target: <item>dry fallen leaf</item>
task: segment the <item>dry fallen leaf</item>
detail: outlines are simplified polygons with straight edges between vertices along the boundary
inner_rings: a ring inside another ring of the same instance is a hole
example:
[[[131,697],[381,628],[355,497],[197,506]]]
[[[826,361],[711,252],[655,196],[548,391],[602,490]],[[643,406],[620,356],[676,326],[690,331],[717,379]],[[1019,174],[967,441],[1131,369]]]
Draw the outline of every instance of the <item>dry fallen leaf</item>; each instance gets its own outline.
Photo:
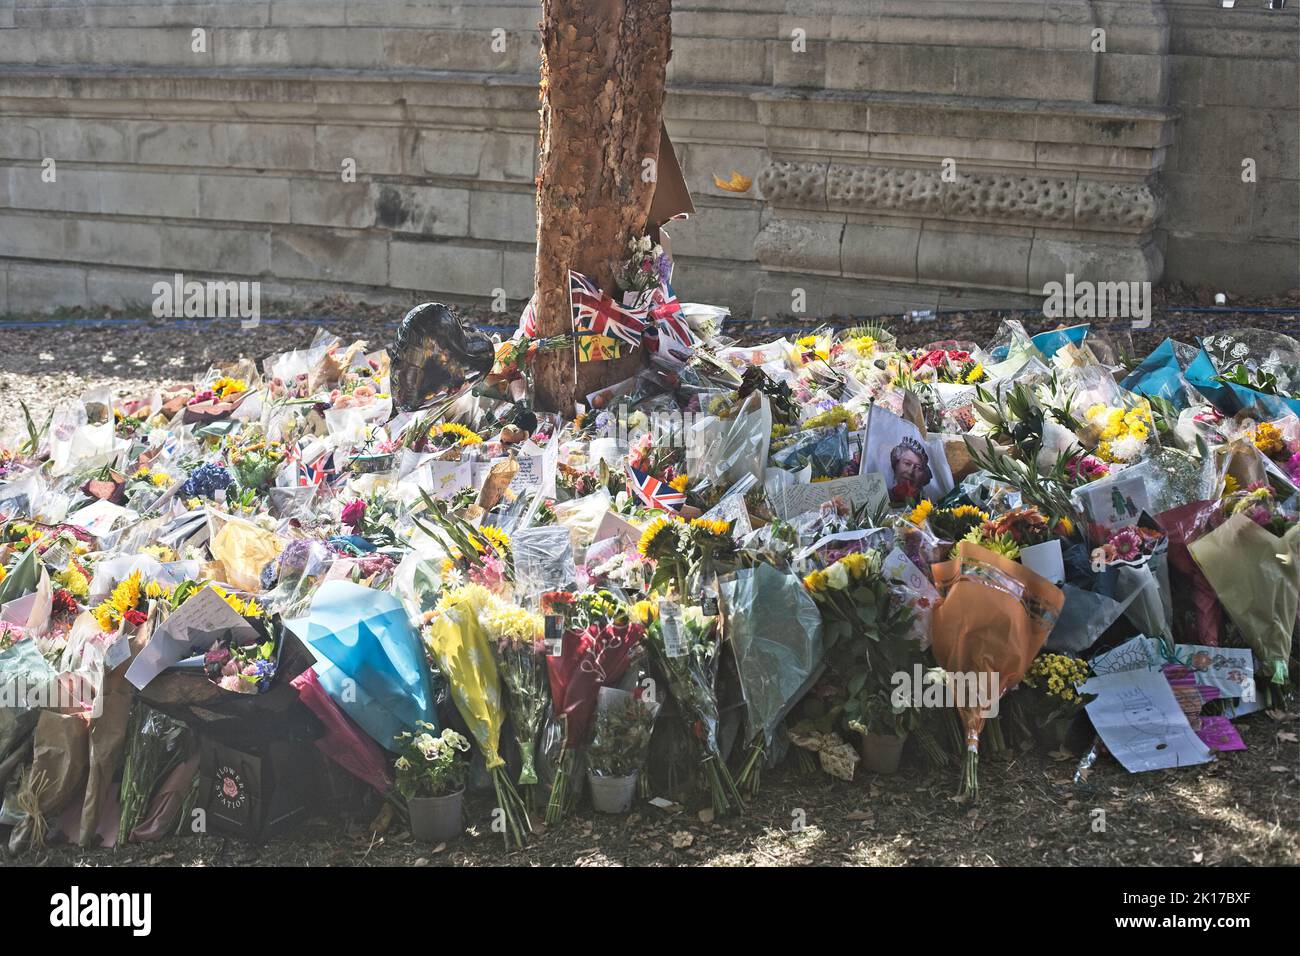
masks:
[[[714,819],[714,812],[712,808],[705,807],[698,812],[698,819],[703,823],[711,823]]]
[[[720,189],[728,192],[743,193],[748,191],[752,185],[752,179],[744,176],[737,170],[733,170],[729,180],[724,180],[715,174],[713,178],[715,186]]]
[[[694,839],[693,835],[685,831],[679,831],[671,835],[672,846],[676,849],[682,849],[689,848],[693,843]]]
[[[1300,741],[1300,737],[1296,733],[1285,731],[1279,731],[1276,736],[1279,741],[1292,743]]]
[[[1201,863],[1203,860],[1203,853],[1200,851],[1194,851],[1192,854],[1192,862],[1197,863]]]

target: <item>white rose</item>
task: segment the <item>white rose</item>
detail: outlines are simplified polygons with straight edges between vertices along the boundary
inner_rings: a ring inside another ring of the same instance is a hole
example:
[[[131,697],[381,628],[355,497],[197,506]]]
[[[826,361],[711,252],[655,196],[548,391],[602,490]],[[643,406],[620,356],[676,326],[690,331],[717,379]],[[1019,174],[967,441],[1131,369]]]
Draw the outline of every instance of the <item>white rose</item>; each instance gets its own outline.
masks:
[[[847,588],[849,583],[849,576],[848,571],[844,564],[840,562],[836,562],[827,569],[827,584],[830,589],[837,590],[843,590]]]

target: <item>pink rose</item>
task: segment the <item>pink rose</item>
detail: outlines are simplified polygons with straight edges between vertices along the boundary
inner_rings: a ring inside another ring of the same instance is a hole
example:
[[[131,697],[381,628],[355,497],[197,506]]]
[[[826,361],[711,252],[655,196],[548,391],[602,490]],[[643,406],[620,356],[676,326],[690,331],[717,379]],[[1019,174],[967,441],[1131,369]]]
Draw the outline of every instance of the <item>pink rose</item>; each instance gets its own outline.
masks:
[[[363,499],[355,499],[344,506],[341,515],[341,522],[351,528],[354,533],[359,533],[364,519],[366,504]]]

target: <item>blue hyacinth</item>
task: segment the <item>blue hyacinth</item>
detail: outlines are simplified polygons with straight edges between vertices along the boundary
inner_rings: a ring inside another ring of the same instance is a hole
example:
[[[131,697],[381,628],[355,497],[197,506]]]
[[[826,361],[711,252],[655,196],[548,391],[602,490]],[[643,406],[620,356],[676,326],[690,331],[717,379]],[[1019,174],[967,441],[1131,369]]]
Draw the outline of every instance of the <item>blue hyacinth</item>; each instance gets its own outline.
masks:
[[[180,487],[179,492],[182,496],[191,497],[198,496],[213,499],[217,490],[227,489],[234,481],[223,464],[205,463],[194,470]]]

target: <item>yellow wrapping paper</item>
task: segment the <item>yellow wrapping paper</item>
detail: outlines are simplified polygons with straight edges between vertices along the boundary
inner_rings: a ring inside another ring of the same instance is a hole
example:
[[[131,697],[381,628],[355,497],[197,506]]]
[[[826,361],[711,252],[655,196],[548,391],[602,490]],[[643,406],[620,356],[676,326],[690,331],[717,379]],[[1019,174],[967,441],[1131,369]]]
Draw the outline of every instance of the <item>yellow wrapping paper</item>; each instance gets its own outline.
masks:
[[[1287,663],[1300,595],[1300,525],[1292,527],[1280,538],[1250,519],[1247,514],[1234,514],[1220,526],[1189,545],[1189,551],[1233,622],[1241,631],[1252,651],[1265,665],[1265,671],[1274,683],[1285,683],[1288,675]]]
[[[284,546],[284,542],[273,533],[250,523],[233,519],[226,521],[208,545],[213,555],[223,566],[228,584],[243,591],[255,593],[261,591],[261,572],[265,565],[277,557]]]
[[[479,622],[479,612],[490,597],[486,590],[470,586],[458,591],[445,602],[430,625],[427,638],[429,645],[449,683],[450,691],[457,708],[476,740],[489,771],[505,763],[499,754],[499,742],[504,713],[500,682],[495,660],[491,652],[488,633]]]

